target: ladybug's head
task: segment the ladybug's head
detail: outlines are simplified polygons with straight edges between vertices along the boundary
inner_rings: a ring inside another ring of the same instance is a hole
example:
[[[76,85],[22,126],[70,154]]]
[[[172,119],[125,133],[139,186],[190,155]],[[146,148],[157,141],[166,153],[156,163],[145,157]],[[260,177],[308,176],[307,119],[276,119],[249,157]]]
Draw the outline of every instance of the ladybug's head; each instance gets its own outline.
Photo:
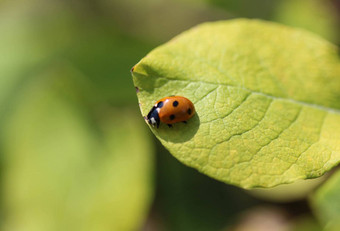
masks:
[[[153,106],[153,107],[148,114],[146,120],[147,118],[147,122],[154,127],[156,124],[158,129],[160,123],[159,114],[159,108],[155,106]]]

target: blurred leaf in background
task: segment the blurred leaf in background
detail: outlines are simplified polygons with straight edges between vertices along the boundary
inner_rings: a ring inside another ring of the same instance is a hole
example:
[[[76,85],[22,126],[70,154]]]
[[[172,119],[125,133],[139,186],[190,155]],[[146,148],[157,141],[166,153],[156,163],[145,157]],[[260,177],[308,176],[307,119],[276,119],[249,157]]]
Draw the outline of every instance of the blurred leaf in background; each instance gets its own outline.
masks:
[[[340,197],[339,199],[340,191],[340,171],[336,171],[327,182],[323,185],[309,198],[315,214],[317,215],[321,222],[326,228],[325,230],[334,231],[338,230],[340,226]]]
[[[15,1],[3,3],[0,9],[0,46],[2,53],[0,65],[1,83],[1,113],[2,187],[2,230],[135,230],[143,224],[153,195],[152,169],[153,165],[153,150],[149,135],[144,127],[143,121],[135,106],[135,91],[130,77],[129,70],[134,62],[151,47],[148,44],[120,33],[109,23],[97,16],[84,4],[71,5],[60,1]]]
[[[85,110],[79,105],[72,104],[64,89],[59,89],[58,81],[66,85],[75,73],[66,67],[59,67],[41,74],[32,84],[28,84],[19,94],[18,100],[3,129],[4,141],[3,149],[5,154],[3,174],[4,180],[4,188],[3,199],[5,218],[3,228],[8,230],[134,230],[142,224],[152,195],[151,168],[152,164],[152,150],[142,122],[136,115],[136,111],[128,109],[103,108],[98,118],[94,117],[88,118]]]

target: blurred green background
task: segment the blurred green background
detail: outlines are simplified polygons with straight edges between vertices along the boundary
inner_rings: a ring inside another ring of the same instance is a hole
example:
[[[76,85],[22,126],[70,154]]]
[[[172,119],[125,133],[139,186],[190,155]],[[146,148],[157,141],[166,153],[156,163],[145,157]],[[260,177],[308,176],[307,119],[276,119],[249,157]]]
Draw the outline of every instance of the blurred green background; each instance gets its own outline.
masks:
[[[218,182],[182,165],[167,152],[152,135],[139,112],[137,99],[130,74],[130,68],[152,49],[170,39],[179,33],[201,22],[243,17],[260,18],[310,30],[336,44],[340,43],[339,28],[339,1],[315,0],[243,0],[237,1],[223,0],[58,0],[0,0],[0,125],[1,171],[0,230],[20,231],[81,230],[186,230],[321,230],[305,199],[282,203],[257,199],[243,190]]]

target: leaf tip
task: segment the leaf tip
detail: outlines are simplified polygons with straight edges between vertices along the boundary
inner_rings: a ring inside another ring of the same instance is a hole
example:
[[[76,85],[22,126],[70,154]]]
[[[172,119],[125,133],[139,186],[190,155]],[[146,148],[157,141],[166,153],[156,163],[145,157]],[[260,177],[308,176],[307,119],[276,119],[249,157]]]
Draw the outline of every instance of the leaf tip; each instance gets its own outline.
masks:
[[[142,60],[133,66],[130,72],[131,72],[132,76],[141,75],[147,76],[147,68],[142,62],[143,58]]]

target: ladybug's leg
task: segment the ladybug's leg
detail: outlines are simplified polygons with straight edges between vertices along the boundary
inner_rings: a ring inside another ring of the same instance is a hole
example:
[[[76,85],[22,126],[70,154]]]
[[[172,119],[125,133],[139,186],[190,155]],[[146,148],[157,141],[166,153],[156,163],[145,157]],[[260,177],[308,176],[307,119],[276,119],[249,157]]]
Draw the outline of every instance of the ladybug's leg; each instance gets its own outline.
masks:
[[[173,126],[171,124],[167,124],[169,128],[172,128]]]
[[[184,124],[187,124],[187,121],[183,121]]]

